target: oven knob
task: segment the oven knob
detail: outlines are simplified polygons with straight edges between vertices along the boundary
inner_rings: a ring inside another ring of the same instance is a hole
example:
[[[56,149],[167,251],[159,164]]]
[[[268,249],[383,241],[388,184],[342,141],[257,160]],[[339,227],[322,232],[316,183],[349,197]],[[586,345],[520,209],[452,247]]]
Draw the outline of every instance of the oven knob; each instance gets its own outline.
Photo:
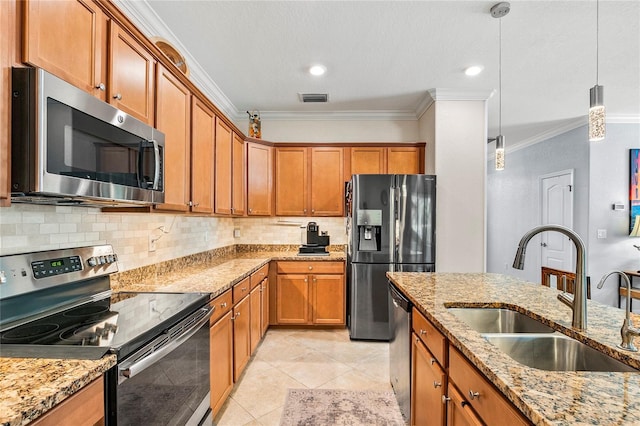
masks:
[[[90,257],[87,262],[89,266],[93,267],[97,265],[97,262],[95,257]]]
[[[106,257],[104,256],[100,256],[100,264],[103,265],[101,264],[106,264],[107,262]]]
[[[110,254],[110,255],[107,256],[108,263],[113,263],[115,261],[114,256]]]

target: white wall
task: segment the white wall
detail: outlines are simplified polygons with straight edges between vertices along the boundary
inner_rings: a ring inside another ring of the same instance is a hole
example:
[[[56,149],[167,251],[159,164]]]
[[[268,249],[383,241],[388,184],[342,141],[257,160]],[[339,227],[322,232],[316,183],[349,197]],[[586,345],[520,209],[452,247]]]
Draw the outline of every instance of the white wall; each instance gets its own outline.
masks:
[[[344,120],[296,120],[292,121],[278,120],[262,120],[262,138],[267,141],[278,142],[415,142],[420,141],[419,137],[417,120],[354,120],[350,121]]]
[[[588,272],[592,278],[593,287],[604,274],[613,270],[640,270],[640,251],[636,250],[633,245],[640,245],[640,238],[629,237],[629,148],[640,148],[640,124],[614,124],[608,123],[606,138],[603,142],[590,143],[590,174],[589,231],[588,237],[589,255]],[[617,278],[611,276],[596,298],[606,303],[617,306]],[[614,211],[611,206],[615,202],[622,202],[625,206],[625,211]],[[607,239],[597,239],[597,229],[604,229],[607,233]],[[640,304],[635,301],[634,309]],[[634,285],[639,285],[637,277]]]
[[[485,272],[485,216],[486,140],[487,136],[486,117],[486,101],[437,100],[423,115],[420,121],[420,136],[428,141],[435,136],[434,147],[426,150],[434,155],[434,170],[437,177],[436,237],[436,270],[440,272]]]

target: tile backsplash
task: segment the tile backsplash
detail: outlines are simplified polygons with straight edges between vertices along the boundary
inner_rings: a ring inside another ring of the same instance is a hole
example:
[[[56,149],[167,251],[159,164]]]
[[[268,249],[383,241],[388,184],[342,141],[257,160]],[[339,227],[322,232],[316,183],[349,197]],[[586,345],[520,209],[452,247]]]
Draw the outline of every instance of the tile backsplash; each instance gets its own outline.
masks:
[[[317,222],[321,231],[328,231],[332,244],[346,244],[345,218],[307,218],[295,217],[237,218],[202,217],[172,214],[148,213],[103,213],[100,209],[81,207],[15,204],[10,207],[0,209],[0,255],[99,244],[111,244],[119,257],[119,270],[124,271],[222,247],[237,244],[300,244],[303,229],[309,221]],[[150,251],[150,238],[155,240],[155,251]]]

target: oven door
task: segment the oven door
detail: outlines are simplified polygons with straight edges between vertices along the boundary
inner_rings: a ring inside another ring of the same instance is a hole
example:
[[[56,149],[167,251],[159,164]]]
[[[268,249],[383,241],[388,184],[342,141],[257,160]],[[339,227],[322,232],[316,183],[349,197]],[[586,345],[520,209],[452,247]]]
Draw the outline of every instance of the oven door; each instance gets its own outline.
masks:
[[[115,425],[198,425],[210,410],[210,356],[209,319],[213,311],[211,307],[203,307],[150,342],[119,363],[107,373],[106,390],[106,424],[110,426]]]

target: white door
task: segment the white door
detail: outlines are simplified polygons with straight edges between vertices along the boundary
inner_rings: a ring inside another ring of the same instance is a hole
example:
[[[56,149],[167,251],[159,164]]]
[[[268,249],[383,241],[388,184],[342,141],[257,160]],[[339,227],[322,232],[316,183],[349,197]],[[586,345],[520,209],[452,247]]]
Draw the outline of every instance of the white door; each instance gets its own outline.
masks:
[[[541,224],[558,224],[573,229],[573,171],[569,170],[547,175],[541,177],[541,211],[542,215]],[[569,238],[559,232],[543,232],[541,236],[541,265],[561,270],[574,271],[573,250],[573,244]]]

